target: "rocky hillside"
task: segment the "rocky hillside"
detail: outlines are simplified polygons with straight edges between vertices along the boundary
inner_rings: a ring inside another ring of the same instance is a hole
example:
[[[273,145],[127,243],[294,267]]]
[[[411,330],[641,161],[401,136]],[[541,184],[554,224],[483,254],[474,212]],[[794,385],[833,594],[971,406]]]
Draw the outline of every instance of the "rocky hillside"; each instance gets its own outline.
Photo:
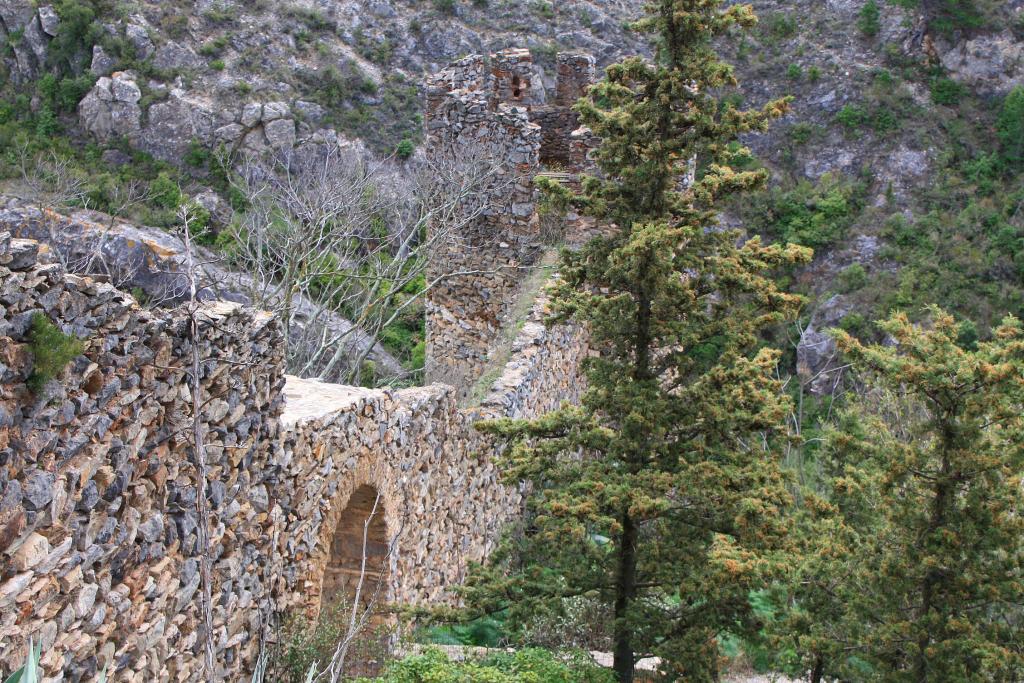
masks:
[[[78,109],[80,127],[103,143],[122,138],[159,159],[177,164],[188,152],[190,143],[281,147],[323,128],[362,140],[379,152],[390,152],[403,139],[415,141],[420,137],[420,87],[424,75],[465,54],[516,46],[532,48],[541,70],[551,67],[558,50],[577,49],[593,52],[606,64],[624,51],[636,51],[636,40],[622,28],[636,14],[636,0],[548,2],[544,0],[329,0],[270,2],[263,0],[214,0],[112,3],[107,0],[65,0],[38,8],[26,0],[0,1],[0,37],[10,48],[4,60],[9,82],[28,87],[48,71],[57,70],[65,78],[82,72],[100,81]],[[69,115],[75,114],[72,102],[61,102]],[[81,80],[59,89],[81,88]]]
[[[729,105],[755,105],[781,95],[793,96],[793,113],[768,133],[749,140],[760,161],[773,170],[772,188],[730,212],[728,219],[755,232],[812,246],[818,253],[813,266],[784,276],[811,301],[801,327],[779,332],[813,390],[824,391],[835,381],[827,372],[834,349],[822,331],[837,324],[865,337],[876,334],[870,322],[896,307],[914,311],[935,301],[965,317],[964,338],[983,337],[993,320],[1024,308],[1024,219],[1021,162],[1011,153],[1013,131],[1024,129],[1012,105],[1014,88],[1024,87],[1024,0],[756,0],[761,22],[751,35],[726,47],[744,85],[741,92],[725,94]],[[626,26],[641,10],[642,0],[321,0],[281,3],[258,0],[139,1],[59,0],[53,4],[0,0],[3,102],[0,106],[0,147],[63,150],[88,169],[88,206],[115,212],[126,182],[162,182],[137,218],[156,224],[167,222],[176,182],[220,216],[228,190],[213,158],[214,150],[285,148],[308,141],[363,145],[377,154],[413,155],[421,137],[421,86],[425,74],[464,54],[514,46],[531,47],[541,76],[550,83],[555,52],[570,49],[593,52],[601,65],[646,48]],[[22,166],[11,152],[1,161],[4,175],[17,177]]]

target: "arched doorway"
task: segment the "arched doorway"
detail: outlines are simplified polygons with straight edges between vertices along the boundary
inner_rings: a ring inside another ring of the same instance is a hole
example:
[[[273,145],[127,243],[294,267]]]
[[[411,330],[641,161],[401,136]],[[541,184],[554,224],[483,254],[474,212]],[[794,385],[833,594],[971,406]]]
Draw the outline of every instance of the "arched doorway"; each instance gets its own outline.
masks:
[[[390,546],[383,499],[374,487],[364,484],[353,491],[335,529],[330,542],[330,555],[324,572],[321,593],[321,610],[338,605],[351,605],[358,590],[361,606],[369,606],[372,602],[381,603],[388,599],[389,557]]]

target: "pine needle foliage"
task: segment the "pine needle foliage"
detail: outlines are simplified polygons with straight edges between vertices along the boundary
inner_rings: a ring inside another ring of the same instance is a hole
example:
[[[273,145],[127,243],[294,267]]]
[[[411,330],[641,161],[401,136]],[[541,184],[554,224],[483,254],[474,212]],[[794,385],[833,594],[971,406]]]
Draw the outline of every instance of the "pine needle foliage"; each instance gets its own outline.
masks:
[[[29,334],[30,349],[33,356],[33,371],[27,382],[28,387],[35,393],[39,393],[49,381],[60,376],[69,362],[82,353],[84,346],[76,337],[64,334],[44,313],[37,313],[32,316]]]
[[[1014,318],[1006,318],[990,342],[979,342],[974,350],[960,340],[961,327],[949,314],[933,307],[927,326],[914,325],[901,313],[879,325],[897,343],[893,346],[865,346],[845,333],[837,333],[839,345],[873,387],[857,410],[846,415],[827,438],[822,462],[829,474],[827,491],[817,502],[811,552],[791,579],[793,612],[777,626],[783,641],[795,642],[812,681],[832,680],[931,683],[1011,682],[1024,679],[1024,419],[1024,326]]]
[[[748,112],[722,105],[714,93],[736,84],[732,68],[717,57],[711,41],[755,24],[752,8],[713,0],[663,0],[651,3],[635,29],[652,35],[656,59],[629,58],[608,68],[605,77],[576,105],[583,122],[603,141],[595,154],[599,173],[583,179],[579,194],[543,185],[556,198],[617,229],[562,257],[561,282],[552,291],[553,316],[587,325],[595,355],[584,364],[589,387],[579,407],[566,407],[533,421],[497,421],[482,428],[513,443],[506,460],[508,481],[530,481],[529,524],[496,555],[496,562],[472,576],[464,594],[470,604],[486,610],[505,610],[513,624],[561,611],[565,598],[584,595],[606,604],[614,616],[614,668],[619,682],[631,681],[638,656],[659,656],[673,680],[710,681],[718,678],[720,634],[757,630],[747,595],[774,574],[776,554],[785,546],[789,496],[769,443],[788,410],[774,373],[779,353],[760,346],[762,330],[796,314],[801,300],[778,290],[772,278],[777,269],[809,259],[809,249],[766,245],[718,225],[717,206],[725,198],[762,186],[765,172],[735,170],[733,161],[750,157],[736,141],[741,133],[764,130],[788,109],[785,99]]]

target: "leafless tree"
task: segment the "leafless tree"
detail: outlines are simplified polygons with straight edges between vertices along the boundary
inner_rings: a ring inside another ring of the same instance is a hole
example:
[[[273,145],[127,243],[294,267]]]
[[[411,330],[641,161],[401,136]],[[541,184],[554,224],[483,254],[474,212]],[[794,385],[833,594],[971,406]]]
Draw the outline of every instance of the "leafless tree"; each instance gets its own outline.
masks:
[[[246,198],[247,210],[232,230],[236,244],[233,266],[252,277],[247,294],[256,306],[278,313],[288,336],[287,367],[290,372],[327,381],[358,383],[374,344],[361,344],[353,354],[353,335],[367,335],[373,342],[439,281],[455,273],[427,272],[430,254],[453,247],[464,227],[493,211],[494,187],[517,181],[513,173],[503,173],[503,165],[485,155],[464,154],[457,160],[428,160],[400,167],[388,161],[368,161],[354,152],[311,146],[272,157],[249,157],[239,163],[234,185]],[[330,325],[327,313],[340,314],[352,322],[351,326]]]
[[[196,511],[198,520],[197,533],[201,588],[201,607],[205,630],[204,653],[206,678],[209,683],[215,683],[216,679],[212,610],[212,593],[207,500],[206,495],[208,476],[207,457],[205,443],[205,427],[202,420],[201,350],[198,268],[194,257],[192,243],[192,227],[194,216],[192,208],[186,204],[180,212],[182,238],[185,246],[185,275],[189,288],[189,298],[183,307],[189,320],[189,330],[191,345],[189,381],[192,407],[191,424],[192,458],[197,477]]]
[[[374,518],[379,512],[382,497],[378,491],[371,510],[363,525],[361,556],[359,573],[352,599],[352,604],[345,633],[337,644],[332,657],[324,669],[316,671],[317,667],[314,663],[312,681],[328,681],[332,683],[339,683],[343,677],[350,648],[359,636],[364,633],[372,618],[376,614],[381,595],[385,588],[384,581],[385,572],[375,572],[376,579],[372,585],[367,585],[369,553],[368,548],[370,528]],[[388,565],[396,550],[401,533],[401,527],[393,535],[388,544],[388,549],[381,561],[384,566]]]

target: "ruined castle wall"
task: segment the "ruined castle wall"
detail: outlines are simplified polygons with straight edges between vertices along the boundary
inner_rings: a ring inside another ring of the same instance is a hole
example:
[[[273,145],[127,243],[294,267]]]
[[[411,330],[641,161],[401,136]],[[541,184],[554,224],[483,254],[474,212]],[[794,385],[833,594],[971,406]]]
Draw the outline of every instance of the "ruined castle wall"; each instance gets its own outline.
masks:
[[[0,671],[20,666],[29,636],[42,644],[44,670],[56,680],[88,680],[108,661],[121,681],[194,680],[201,663],[197,518],[194,504],[199,491],[189,440],[191,405],[187,379],[191,353],[186,316],[179,310],[161,318],[138,308],[130,297],[107,285],[63,273],[60,265],[36,262],[37,243],[14,240],[0,234]],[[277,440],[282,387],[280,330],[275,320],[229,304],[210,304],[201,311],[202,415],[211,480],[208,490],[214,583],[214,634],[221,665],[230,672],[252,655],[262,615],[273,607],[265,530],[271,517],[267,498],[259,496],[269,454]],[[37,312],[82,341],[85,351],[70,363],[61,381],[50,381],[34,395],[25,384],[34,366],[28,325]]]
[[[191,404],[187,375],[191,350],[184,312],[149,313],[113,288],[36,261],[36,243],[0,239],[0,671],[20,666],[28,637],[43,643],[43,668],[52,680],[88,680],[109,663],[116,681],[192,681],[201,678],[203,626],[200,609],[196,498],[200,493],[190,455]],[[579,366],[588,346],[575,327],[543,327],[544,304],[539,302],[516,339],[511,360],[478,408],[459,409],[457,390],[444,384],[396,391],[344,387],[282,376],[280,327],[269,317],[232,304],[210,303],[202,309],[202,420],[210,468],[206,492],[210,513],[215,645],[219,680],[239,680],[256,657],[263,627],[293,610],[316,612],[337,531],[354,525],[345,515],[352,492],[367,486],[378,492],[388,537],[397,539],[384,571],[383,600],[433,604],[449,599],[471,560],[483,560],[521,508],[521,491],[500,482],[493,443],[472,426],[479,417],[531,417],[579,396]],[[26,325],[37,310],[83,341],[85,351],[37,397],[24,386],[33,365]]]
[[[542,136],[540,155],[541,163],[550,167],[557,167],[567,171],[577,172],[584,169],[573,149],[574,133],[579,127],[579,115],[572,108],[596,79],[596,62],[593,56],[580,53],[558,53],[556,60],[556,81],[554,98],[547,105],[531,107],[530,120],[541,128]]]
[[[429,153],[445,163],[457,162],[483,165],[476,172],[487,178],[475,196],[483,208],[477,217],[443,242],[429,266],[428,279],[449,275],[431,289],[427,298],[426,378],[432,382],[443,382],[459,388],[463,395],[486,367],[490,350],[503,327],[511,322],[510,316],[527,269],[535,263],[540,253],[532,179],[539,165],[540,128],[530,123],[525,109],[494,103],[488,91],[456,89],[436,98],[428,97],[427,125]],[[479,211],[479,207],[466,207],[466,211]]]
[[[389,539],[398,541],[388,562],[386,599],[405,604],[437,604],[451,597],[450,589],[464,579],[468,563],[485,559],[500,537],[501,529],[521,514],[521,489],[503,484],[493,458],[497,450],[492,440],[472,427],[480,419],[536,417],[567,402],[576,402],[584,385],[578,368],[589,350],[584,333],[577,326],[561,325],[549,328],[543,325],[544,301],[538,303],[515,341],[513,357],[478,407],[459,409],[457,392],[450,386],[437,384],[398,391],[357,389],[290,377],[286,386],[287,406],[283,419],[288,436],[281,456],[289,463],[281,478],[297,486],[281,497],[293,514],[283,536],[292,540],[287,552],[304,561],[293,566],[295,584],[281,603],[313,611],[321,608],[324,571],[330,560],[330,542],[353,491],[368,484],[380,493]]]

